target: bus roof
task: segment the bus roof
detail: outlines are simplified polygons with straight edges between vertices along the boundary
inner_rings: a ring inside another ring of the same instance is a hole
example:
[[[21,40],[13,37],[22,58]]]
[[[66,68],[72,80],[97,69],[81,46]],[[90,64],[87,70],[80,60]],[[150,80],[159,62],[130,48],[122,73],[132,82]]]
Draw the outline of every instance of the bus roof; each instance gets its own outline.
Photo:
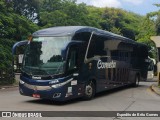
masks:
[[[59,36],[74,35],[75,33],[84,32],[93,32],[93,31],[97,34],[101,34],[105,36],[107,35],[108,36],[112,36],[122,38],[126,40],[129,40],[134,41],[130,39],[113,33],[107,31],[101,30],[97,28],[86,26],[60,26],[58,27],[53,27],[40,30],[33,33],[33,36]]]
[[[58,27],[53,27],[40,30],[39,30],[34,33],[33,32],[33,36],[60,36],[71,35],[75,33],[77,31],[86,27],[82,26],[60,26]]]

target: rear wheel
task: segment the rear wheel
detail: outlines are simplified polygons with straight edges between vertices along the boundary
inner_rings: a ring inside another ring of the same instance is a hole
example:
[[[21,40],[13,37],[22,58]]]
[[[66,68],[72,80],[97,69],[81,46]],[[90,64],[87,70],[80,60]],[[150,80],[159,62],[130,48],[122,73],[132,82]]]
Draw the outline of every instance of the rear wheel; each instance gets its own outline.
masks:
[[[85,87],[85,91],[83,99],[84,98],[86,100],[91,100],[95,95],[95,83],[94,85],[93,81],[89,81],[86,85]]]

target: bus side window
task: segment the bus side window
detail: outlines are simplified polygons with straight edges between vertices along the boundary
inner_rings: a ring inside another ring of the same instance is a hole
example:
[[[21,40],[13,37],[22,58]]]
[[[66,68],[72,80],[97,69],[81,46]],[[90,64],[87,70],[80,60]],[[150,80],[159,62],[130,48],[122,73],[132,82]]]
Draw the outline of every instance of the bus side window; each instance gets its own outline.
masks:
[[[154,68],[154,64],[152,60],[150,60],[148,68],[148,71],[152,71]]]
[[[111,58],[114,60],[119,60],[119,51],[117,50],[113,50],[115,51],[111,51]]]
[[[105,37],[101,37],[96,35],[95,34],[92,38],[88,51],[87,58],[91,58],[97,55],[100,56],[106,56],[107,54],[106,50],[104,50],[104,41],[108,39]]]
[[[73,70],[77,68],[77,55],[78,57],[77,52],[77,50],[74,46],[72,49],[71,47],[69,51],[68,62],[68,68],[69,72],[71,70]]]

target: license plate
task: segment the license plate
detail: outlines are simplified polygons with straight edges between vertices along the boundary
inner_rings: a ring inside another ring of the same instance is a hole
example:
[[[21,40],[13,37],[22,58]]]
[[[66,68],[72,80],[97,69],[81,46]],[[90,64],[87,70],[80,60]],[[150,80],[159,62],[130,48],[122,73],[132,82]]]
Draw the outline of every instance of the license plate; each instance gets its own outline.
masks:
[[[38,94],[33,94],[32,96],[35,98],[40,98],[40,95]]]

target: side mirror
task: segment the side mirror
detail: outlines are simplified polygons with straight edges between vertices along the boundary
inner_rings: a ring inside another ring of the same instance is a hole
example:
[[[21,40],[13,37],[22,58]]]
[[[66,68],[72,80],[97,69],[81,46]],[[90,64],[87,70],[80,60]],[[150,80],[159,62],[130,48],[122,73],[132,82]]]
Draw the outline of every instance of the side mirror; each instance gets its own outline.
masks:
[[[28,42],[26,39],[25,41],[21,41],[14,44],[12,48],[12,57],[13,55],[12,60],[12,68],[14,72],[20,72],[21,70],[21,68],[23,57],[25,46],[26,46]]]
[[[12,48],[12,55],[15,55],[16,53],[16,49],[21,46],[27,45],[28,41],[26,40],[22,41],[21,41],[14,44]]]

